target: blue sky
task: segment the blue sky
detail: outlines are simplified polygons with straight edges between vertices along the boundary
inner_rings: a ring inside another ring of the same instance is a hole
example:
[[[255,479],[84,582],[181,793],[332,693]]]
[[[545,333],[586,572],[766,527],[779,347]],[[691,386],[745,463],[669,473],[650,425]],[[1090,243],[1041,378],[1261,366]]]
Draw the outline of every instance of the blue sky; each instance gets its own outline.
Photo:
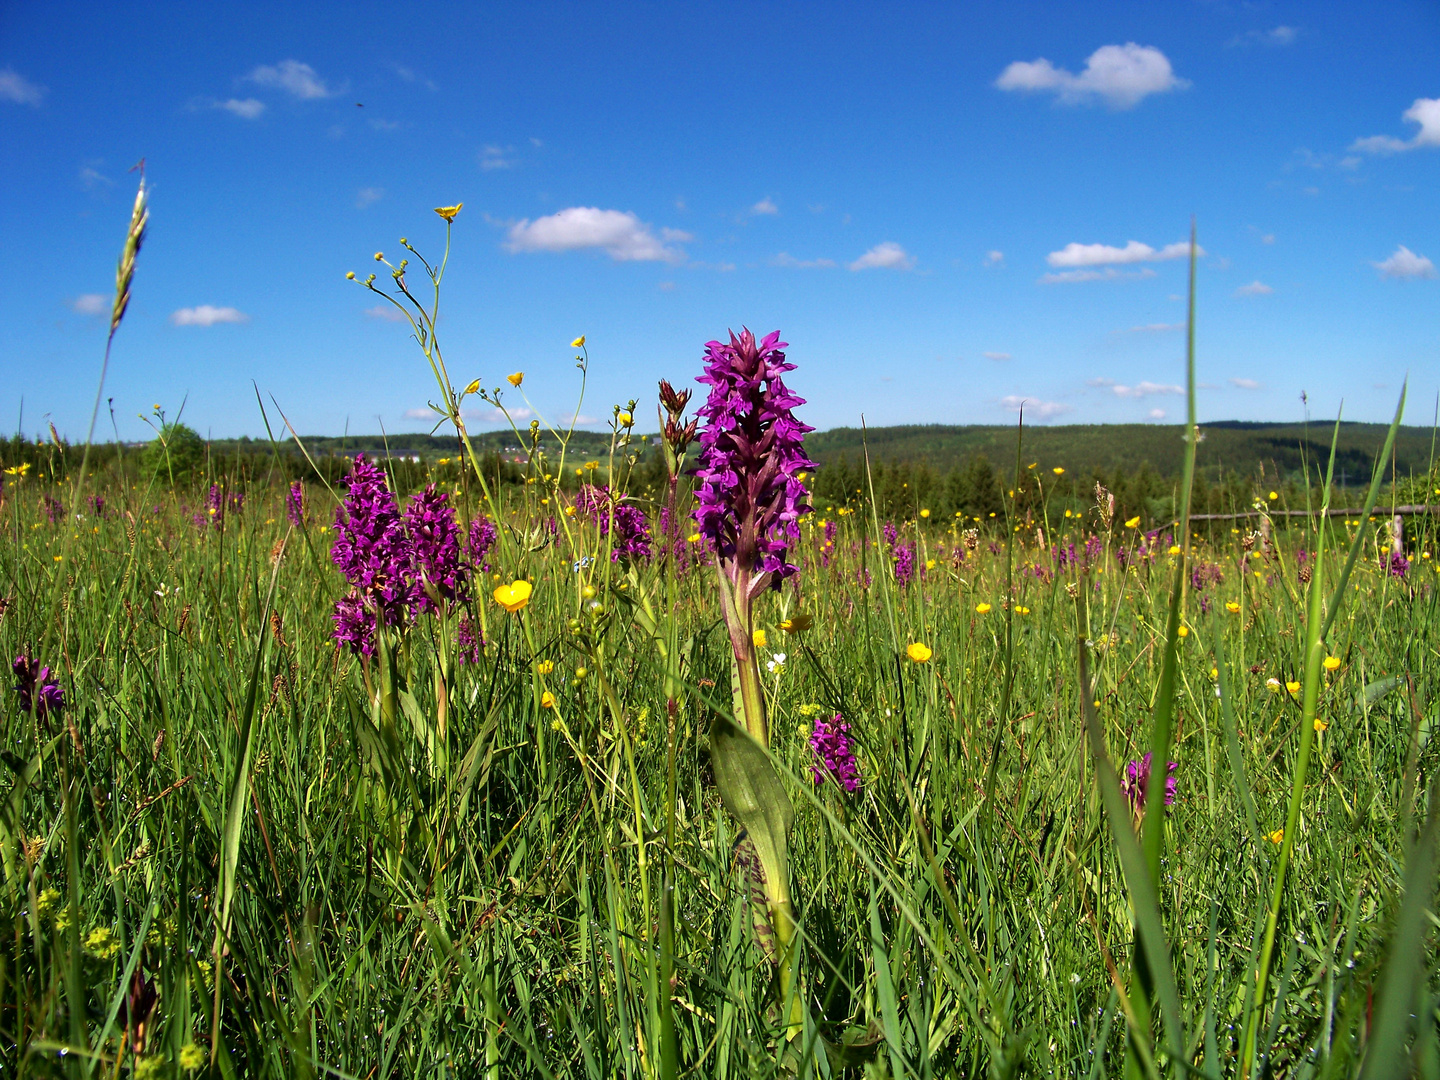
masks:
[[[0,294],[0,429],[45,424],[83,438],[97,378],[115,266],[142,155],[152,189],[151,229],[106,385],[124,438],[147,434],[138,416],[158,401],[205,433],[264,435],[251,380],[305,432],[424,430],[434,383],[416,346],[344,272],[366,273],[405,236],[430,255],[444,243],[434,207],[463,201],[442,307],[441,338],[453,376],[496,385],[521,370],[530,407],[556,421],[574,411],[578,385],[570,339],[588,335],[592,374],[581,417],[602,417],[631,396],[652,416],[656,379],[698,375],[704,342],[734,327],[783,331],[811,424],[1010,423],[1020,399],[1034,422],[1175,421],[1182,413],[1185,259],[1175,257],[1195,214],[1201,242],[1198,331],[1202,419],[1298,419],[1305,390],[1312,415],[1386,420],[1408,371],[1413,423],[1428,423],[1440,385],[1440,8],[1433,3],[715,4],[474,4],[412,8],[367,4],[123,5],[12,1],[0,8],[0,146],[8,165],[0,238],[9,284]]]

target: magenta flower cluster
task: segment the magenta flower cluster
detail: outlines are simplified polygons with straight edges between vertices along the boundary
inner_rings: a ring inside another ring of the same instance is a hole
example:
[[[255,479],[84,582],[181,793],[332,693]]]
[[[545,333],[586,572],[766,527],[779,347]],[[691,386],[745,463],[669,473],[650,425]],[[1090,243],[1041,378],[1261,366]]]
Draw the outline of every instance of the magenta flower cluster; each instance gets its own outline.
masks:
[[[473,567],[461,557],[460,528],[447,495],[431,486],[413,496],[402,513],[382,469],[358,453],[349,479],[347,496],[335,515],[336,540],[331,551],[332,560],[351,586],[350,592],[337,601],[334,616],[336,641],[367,657],[375,652],[374,632],[379,620],[386,626],[403,626],[406,617],[437,610],[466,596]],[[472,553],[475,546],[472,526]]]
[[[798,517],[810,511],[808,492],[796,474],[816,466],[804,455],[803,438],[812,428],[797,420],[792,411],[805,402],[786,388],[782,376],[795,367],[787,363],[777,330],[758,342],[747,328],[738,337],[731,332],[728,345],[715,340],[706,344],[705,373],[696,380],[711,387],[706,403],[697,413],[706,422],[699,438],[701,448],[694,474],[697,480],[695,517],[701,533],[712,542],[720,557],[740,571],[771,575],[774,588],[799,569],[786,560],[788,547],[798,536]]]
[[[1147,752],[1140,761],[1129,761],[1124,775],[1121,780],[1121,790],[1131,805],[1132,812],[1139,813],[1145,809],[1149,781],[1151,776],[1152,762],[1152,754]],[[1164,806],[1169,807],[1174,803],[1178,789],[1178,780],[1175,774],[1179,764],[1173,761],[1168,763],[1163,800]]]
[[[296,528],[303,528],[305,523],[306,502],[303,483],[297,480],[293,482],[287,493],[285,501],[287,519],[290,524]]]
[[[58,714],[65,704],[64,693],[48,666],[41,666],[39,661],[22,653],[12,662],[12,671],[17,680],[13,688],[19,699],[22,711],[30,713],[33,709],[37,717],[44,718],[52,714]]]
[[[812,766],[813,782],[820,785],[830,778],[848,792],[855,792],[860,786],[859,772],[850,739],[850,725],[837,712],[832,719],[817,718],[810,739],[810,746],[816,760]]]
[[[643,513],[638,507],[619,498],[606,486],[583,484],[577,493],[574,504],[577,512],[597,524],[602,537],[610,536],[613,515],[614,534],[612,545],[612,562],[625,558],[647,560],[651,557],[651,533]]]
[[[486,556],[493,546],[498,535],[498,527],[483,514],[477,514],[470,524],[468,540],[468,552],[469,560],[473,566],[484,572],[488,572],[491,568]]]

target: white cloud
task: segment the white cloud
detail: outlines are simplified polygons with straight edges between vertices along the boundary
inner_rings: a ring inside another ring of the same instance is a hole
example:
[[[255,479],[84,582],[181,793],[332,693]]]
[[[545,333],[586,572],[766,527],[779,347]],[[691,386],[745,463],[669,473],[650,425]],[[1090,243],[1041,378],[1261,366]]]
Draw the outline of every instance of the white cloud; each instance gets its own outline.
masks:
[[[1165,409],[1155,408],[1149,411],[1148,415],[1149,419],[1158,420],[1164,419],[1167,415]]]
[[[438,91],[438,86],[433,80],[421,76],[411,68],[400,64],[392,64],[391,67],[395,74],[407,82],[420,84],[430,91]]]
[[[1272,287],[1256,280],[1248,284],[1241,286],[1234,291],[1233,295],[1237,297],[1259,296],[1272,294],[1274,290]]]
[[[984,352],[982,355],[986,358],[998,362],[1002,362],[1012,360],[1012,354],[1005,352]]]
[[[1257,380],[1244,377],[1231,377],[1228,382],[1233,386],[1241,389],[1250,390],[1259,390],[1263,388],[1263,384]]]
[[[1016,395],[1010,395],[1000,399],[1000,405],[1009,411],[1018,413],[1022,410],[1033,419],[1045,420],[1074,411],[1072,406],[1064,403],[1043,401]]]
[[[390,303],[381,303],[364,310],[364,314],[368,317],[393,322],[407,322],[405,314]]]
[[[1037,280],[1041,283],[1071,283],[1104,280],[1140,279],[1158,276],[1153,269],[1145,267],[1135,271],[1121,271],[1112,266],[1102,270],[1082,269],[1046,273]]]
[[[105,313],[109,306],[109,302],[106,297],[100,294],[83,294],[67,301],[67,306],[77,314],[88,316],[97,316]]]
[[[1255,44],[1273,46],[1286,46],[1292,44],[1298,36],[1297,28],[1286,25],[1280,25],[1267,30],[1251,30],[1244,34],[1236,37],[1229,42],[1231,46]]]
[[[374,130],[379,131],[394,131],[398,130],[403,126],[401,122],[378,117],[372,117],[367,120],[367,124]]]
[[[478,159],[481,169],[488,171],[498,169],[508,169],[514,167],[516,159],[510,156],[513,152],[513,147],[502,147],[495,145],[487,145],[479,152]]]
[[[887,268],[905,270],[913,269],[915,262],[914,258],[908,255],[900,245],[893,242],[887,241],[875,245],[848,266],[849,270],[856,271],[873,268]]]
[[[258,66],[244,78],[260,86],[284,90],[301,101],[331,97],[340,91],[329,88],[310,65],[289,58],[273,66],[265,65]]]
[[[1034,92],[1054,92],[1062,104],[1088,103],[1098,98],[1114,109],[1130,109],[1148,95],[1189,87],[1189,82],[1174,75],[1171,63],[1159,49],[1130,42],[1124,45],[1106,45],[1096,50],[1087,60],[1085,68],[1078,76],[1042,58],[1031,62],[1012,62],[996,80],[995,86],[1003,90]]]
[[[779,211],[777,205],[767,196],[749,208],[752,215],[778,215]]]
[[[600,422],[598,417],[589,416],[582,413],[575,414],[563,414],[557,418],[558,422],[563,425],[568,427],[572,424],[579,425],[595,424]]]
[[[355,205],[357,209],[364,209],[378,201],[385,195],[385,189],[381,187],[366,187],[359,190],[356,197]]]
[[[999,250],[992,250],[987,253],[983,262],[984,266],[994,266],[1003,264],[1004,260],[1004,253]]]
[[[832,268],[837,265],[833,260],[822,258],[811,260],[800,260],[791,256],[786,252],[781,252],[770,260],[770,264],[776,267],[808,269],[813,268]]]
[[[1183,321],[1179,323],[1156,323],[1140,325],[1130,327],[1128,332],[1135,333],[1159,333],[1177,331],[1182,331],[1187,327]]]
[[[172,323],[177,326],[199,326],[206,327],[221,323],[244,323],[250,317],[233,307],[220,307],[205,304],[190,308],[177,309],[170,317]]]
[[[650,261],[681,262],[687,257],[681,249],[666,246],[634,213],[588,207],[571,207],[554,214],[534,220],[524,219],[510,227],[506,247],[513,252],[549,251],[558,252],[595,248],[603,249],[616,261]],[[688,234],[667,230],[666,241],[689,239]]]
[[[79,173],[80,181],[87,190],[93,190],[99,185],[109,186],[114,186],[114,180],[104,175],[94,168],[87,166],[81,169]]]
[[[0,70],[0,100],[38,107],[47,91],[45,87],[33,83],[8,66]]]
[[[428,407],[406,409],[403,414],[404,418],[415,420],[433,420],[438,418],[441,414]]]
[[[1379,135],[1358,139],[1349,147],[1350,151],[1377,154],[1396,153],[1424,147],[1440,147],[1440,98],[1429,99],[1418,98],[1402,116],[1404,120],[1419,124],[1419,129],[1411,139],[1406,140],[1384,135]]]
[[[233,98],[223,101],[215,101],[211,107],[225,110],[242,119],[253,120],[258,118],[265,111],[266,105],[259,100],[254,98],[238,99]]]
[[[1418,255],[1403,245],[1399,245],[1393,254],[1384,260],[1372,264],[1384,277],[1402,279],[1435,278],[1437,274],[1434,263],[1427,257]]]
[[[1148,381],[1142,381],[1133,386],[1129,386],[1121,384],[1109,384],[1113,392],[1120,397],[1137,399],[1149,396],[1166,394],[1183,395],[1185,391],[1182,387],[1175,385],[1159,384]]]
[[[518,421],[528,420],[533,414],[531,409],[523,407],[510,407],[504,410],[497,408],[493,408],[486,410],[462,410],[462,417],[487,423],[506,423],[508,414],[509,420]]]
[[[1054,268],[1079,267],[1161,261],[1188,257],[1190,244],[1186,241],[1178,241],[1157,250],[1146,244],[1131,240],[1122,248],[1098,243],[1090,244],[1070,243],[1060,250],[1047,254],[1046,263]],[[1206,253],[1197,246],[1197,255],[1202,256]]]

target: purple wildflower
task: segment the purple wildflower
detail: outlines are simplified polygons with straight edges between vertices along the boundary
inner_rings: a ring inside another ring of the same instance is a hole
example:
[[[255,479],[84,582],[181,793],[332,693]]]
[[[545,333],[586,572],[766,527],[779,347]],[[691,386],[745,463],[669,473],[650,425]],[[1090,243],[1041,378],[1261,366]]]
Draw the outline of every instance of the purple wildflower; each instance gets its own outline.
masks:
[[[42,507],[46,515],[48,523],[53,526],[58,524],[65,518],[65,508],[59,499],[49,494],[44,494],[42,498]]]
[[[243,492],[233,491],[228,494],[228,508],[230,512],[238,515],[242,511],[244,503],[245,497]]]
[[[914,578],[916,572],[915,553],[913,547],[908,544],[897,544],[893,550],[895,580],[902,588],[908,586]]]
[[[13,688],[19,698],[22,711],[29,712],[33,709],[37,717],[42,719],[61,710],[65,704],[63,692],[48,666],[41,667],[39,661],[22,653],[12,662],[12,671],[17,680]]]
[[[1387,570],[1392,577],[1405,578],[1408,572],[1410,561],[1402,551],[1393,551],[1389,557]]]
[[[1103,549],[1103,543],[1097,535],[1091,534],[1086,540],[1084,552],[1087,565],[1095,560],[1101,553]]]
[[[883,533],[886,544],[893,549],[898,541],[898,531],[895,525],[891,521],[887,521],[883,528]]]
[[[211,483],[207,498],[207,507],[213,523],[217,527],[222,523],[225,510],[225,502],[222,490],[217,484]]]
[[[335,639],[338,645],[346,646],[354,653],[368,657],[373,656],[375,651],[374,633],[375,617],[366,607],[358,590],[352,589],[336,602],[333,615],[335,626]]]
[[[752,595],[766,585],[778,588],[781,581],[799,570],[786,559],[788,544],[798,537],[798,518],[809,510],[807,490],[796,474],[816,466],[803,453],[803,438],[812,429],[795,418],[792,410],[805,402],[785,388],[781,376],[795,367],[786,362],[778,330],[757,343],[748,328],[737,338],[732,332],[728,346],[718,341],[707,342],[706,372],[696,380],[711,387],[706,404],[697,413],[706,421],[697,466],[696,517],[701,533],[712,540],[731,580],[738,585],[742,574]]]
[[[100,494],[91,494],[88,498],[88,504],[91,513],[97,517],[104,518],[106,509],[104,496]]]
[[[848,792],[855,792],[860,786],[859,773],[849,734],[851,726],[837,712],[830,721],[818,717],[810,738],[810,746],[816,760],[812,765],[813,783],[820,784],[831,778]]]
[[[411,547],[413,569],[423,577],[412,592],[412,611],[435,611],[435,597],[446,603],[464,595],[470,569],[461,560],[459,527],[446,493],[440,492],[432,484],[412,497],[403,513]]]
[[[285,501],[287,518],[290,524],[296,528],[303,528],[305,524],[306,502],[303,483],[297,480],[293,482],[287,493]]]
[[[469,529],[468,542],[468,556],[473,566],[484,572],[488,572],[491,568],[486,556],[496,540],[498,533],[497,526],[482,513],[472,519]]]
[[[484,643],[483,633],[478,632],[475,624],[467,613],[461,616],[455,639],[458,659],[461,664],[480,664]]]
[[[354,588],[353,601],[362,605],[366,618],[362,630],[371,631],[376,611],[382,613],[385,626],[399,625],[415,590],[412,581],[412,550],[404,529],[394,494],[388,488],[384,471],[358,454],[348,481],[348,495],[335,514],[336,539],[331,552],[332,561]],[[368,656],[369,650],[355,644],[354,611],[342,613],[343,599],[336,607],[337,640]],[[373,644],[361,638],[361,645]]]
[[[610,535],[613,514],[614,534],[612,548],[612,561],[618,561],[622,558],[648,559],[651,554],[651,533],[642,511],[632,504],[621,501],[608,487],[586,484],[581,486],[575,498],[576,510],[598,524],[601,537]]]
[[[1147,789],[1151,774],[1152,754],[1147,752],[1140,761],[1129,761],[1121,785],[1122,792],[1130,803],[1132,811],[1137,814],[1143,812],[1146,806]],[[1179,764],[1173,761],[1168,763],[1164,795],[1164,806],[1169,807],[1174,803],[1178,788],[1178,781],[1175,774]]]

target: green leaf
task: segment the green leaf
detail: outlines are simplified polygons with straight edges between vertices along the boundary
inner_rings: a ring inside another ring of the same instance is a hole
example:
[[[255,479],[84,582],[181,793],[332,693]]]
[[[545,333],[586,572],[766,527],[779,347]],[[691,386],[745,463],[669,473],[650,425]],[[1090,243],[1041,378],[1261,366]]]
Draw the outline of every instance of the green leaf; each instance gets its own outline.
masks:
[[[793,805],[768,754],[753,737],[726,716],[716,718],[711,734],[712,765],[718,790],[726,808],[743,826],[754,844],[766,876],[766,892],[773,905],[789,901],[788,870],[788,837],[794,815]]]

